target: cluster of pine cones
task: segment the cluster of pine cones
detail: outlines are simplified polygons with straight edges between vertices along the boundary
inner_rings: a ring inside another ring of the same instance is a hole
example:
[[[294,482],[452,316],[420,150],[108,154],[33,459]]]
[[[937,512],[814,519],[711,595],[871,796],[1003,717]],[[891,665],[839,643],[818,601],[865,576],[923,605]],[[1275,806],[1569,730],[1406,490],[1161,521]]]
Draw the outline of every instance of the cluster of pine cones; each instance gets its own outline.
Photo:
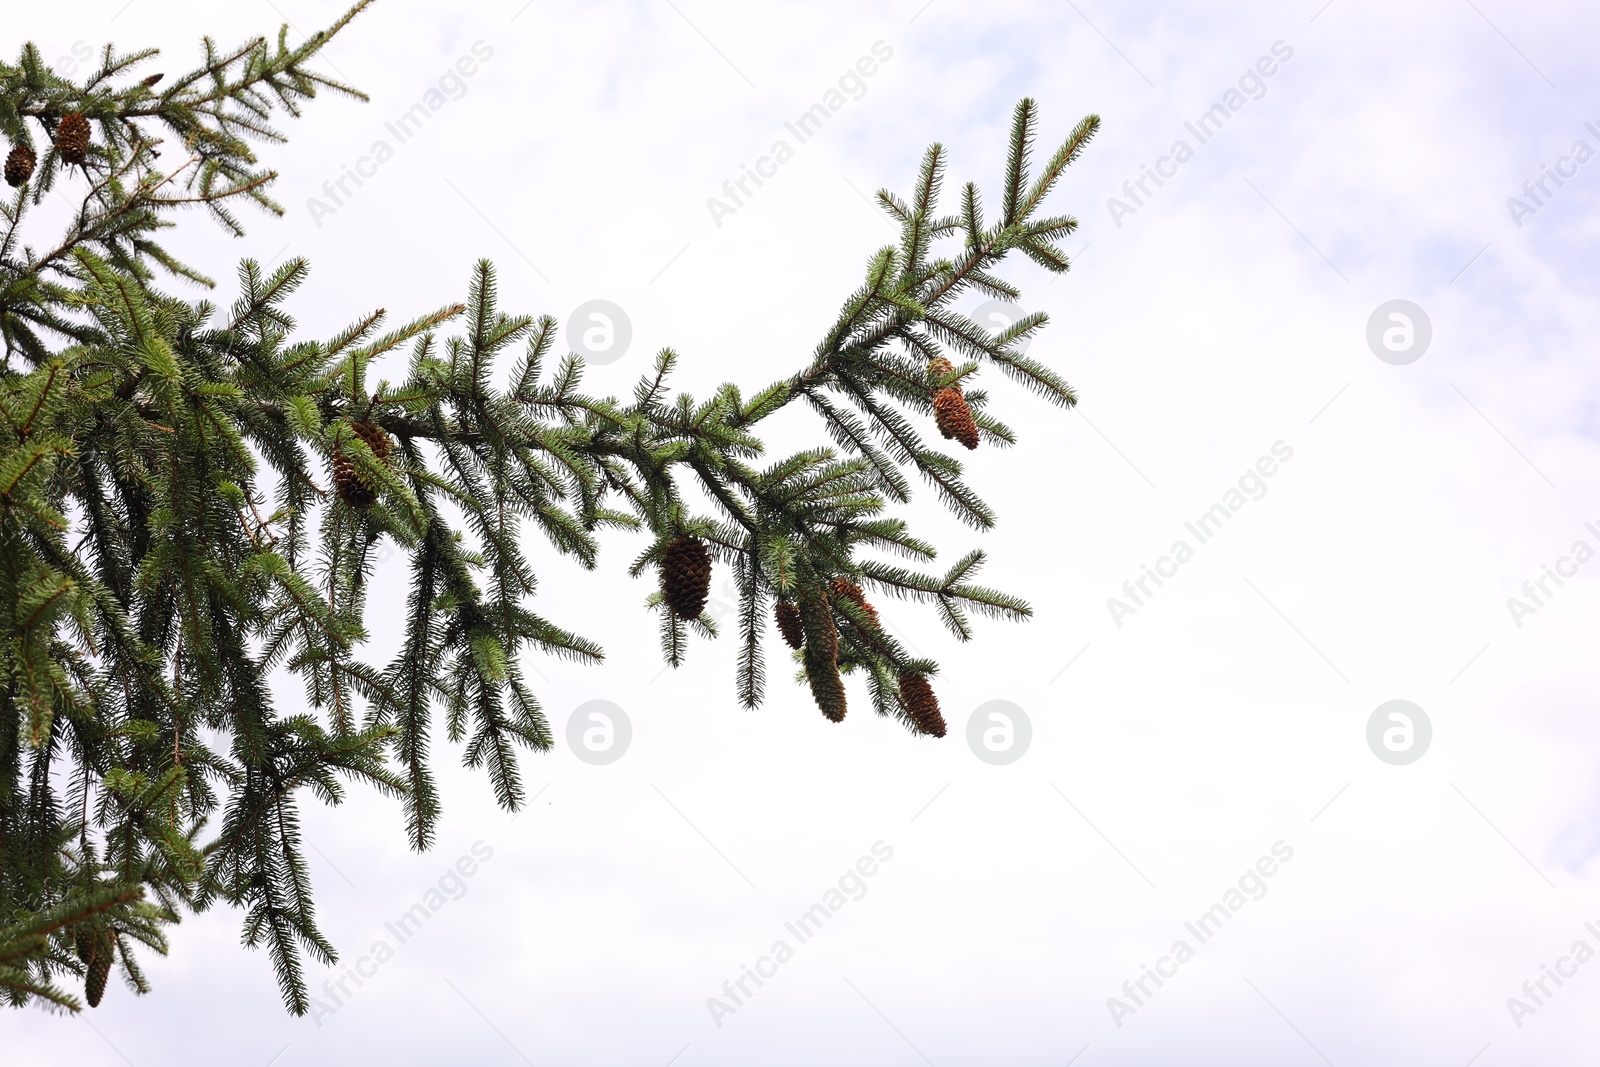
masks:
[[[333,483],[341,501],[352,508],[368,509],[377,499],[376,488],[363,478],[353,462],[336,445],[333,454]],[[375,424],[364,422],[351,423],[351,431],[362,440],[379,462],[388,463],[392,448],[392,444],[388,434]]]
[[[798,601],[780,600],[775,604],[775,619],[781,635],[790,647],[801,651],[807,678],[818,706],[830,721],[842,721],[846,711],[846,698],[837,665],[838,634],[825,590],[815,588],[801,591]],[[919,732],[942,738],[947,731],[935,695],[925,675],[904,671],[899,677],[899,697],[911,721]],[[829,583],[834,596],[854,602],[875,628],[879,623],[877,612],[866,599],[859,584],[842,577],[836,577]]]
[[[846,695],[838,667],[839,634],[828,595],[853,602],[874,629],[880,624],[876,610],[866,599],[860,585],[846,578],[834,577],[827,587],[815,586],[801,590],[797,600],[781,599],[775,605],[776,624],[786,644],[801,651],[806,677],[816,703],[829,721],[842,721],[847,711]],[[662,596],[674,616],[685,621],[700,617],[708,600],[713,566],[706,545],[698,538],[684,533],[670,543],[661,557],[660,572]],[[899,675],[899,695],[911,721],[920,732],[940,738],[947,730],[933,690],[924,675],[908,672]]]
[[[970,407],[963,395],[960,385],[957,383],[937,390],[932,401],[937,426],[944,438],[957,440],[969,450],[976,449],[979,443],[979,432]],[[930,378],[936,381],[947,377],[954,372],[954,367],[949,361],[942,358],[935,358],[929,362],[928,371]]]
[[[55,145],[62,161],[67,164],[81,166],[86,163],[91,140],[91,129],[88,121],[81,113],[71,113],[62,117],[55,130]],[[25,141],[18,141],[7,155],[4,166],[4,179],[13,188],[19,188],[32,178],[37,162],[37,155],[32,146]]]

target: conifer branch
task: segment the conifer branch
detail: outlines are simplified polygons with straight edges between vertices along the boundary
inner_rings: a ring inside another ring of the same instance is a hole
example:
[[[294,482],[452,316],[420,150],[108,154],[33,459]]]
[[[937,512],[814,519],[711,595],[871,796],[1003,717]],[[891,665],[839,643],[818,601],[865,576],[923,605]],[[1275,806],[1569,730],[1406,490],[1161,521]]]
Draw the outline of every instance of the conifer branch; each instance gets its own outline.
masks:
[[[32,45],[0,72],[0,133],[41,157],[0,221],[0,597],[13,606],[0,620],[0,998],[79,1010],[65,986],[82,978],[91,1005],[114,958],[134,990],[148,988],[133,952],[166,950],[162,931],[185,913],[223,902],[241,911],[245,944],[264,949],[291,1013],[310,1008],[306,964],[337,959],[319,924],[299,820],[306,796],[335,806],[354,782],[397,800],[409,845],[428,849],[442,818],[436,747],[456,748],[509,812],[526,804],[522,758],[552,748],[555,734],[525,676],[537,655],[598,662],[602,646],[538,612],[538,542],[596,568],[602,527],[649,535],[630,571],[662,580],[645,600],[660,616],[663,658],[676,667],[718,630],[706,607],[712,566],[730,568],[737,602],[735,693],[745,709],[765,699],[769,613],[800,661],[803,683],[829,720],[844,719],[862,677],[871,709],[936,737],[945,730],[927,683],[939,664],[906,651],[867,595],[932,610],[961,641],[973,637],[972,616],[1026,619],[1024,601],[974,583],[984,555],[972,550],[941,574],[921,571],[937,554],[897,513],[919,477],[967,525],[987,530],[997,518],[930,431],[968,447],[1014,441],[979,378],[990,365],[1063,407],[1078,399],[1054,369],[1020,351],[1047,323],[1038,313],[994,334],[956,309],[965,295],[1021,299],[1000,269],[1013,252],[1057,273],[1071,266],[1057,245],[1077,228],[1071,216],[1033,217],[1099,126],[1090,115],[1031,177],[1036,107],[1025,99],[1014,114],[997,223],[985,221],[976,185],[962,184],[955,214],[939,214],[948,155],[937,143],[924,156],[909,197],[878,194],[901,234],[868,257],[863,278],[797,371],[748,392],[731,382],[701,398],[673,386],[679,355],[664,348],[627,398],[587,395],[579,356],[550,360],[561,331],[554,318],[504,313],[492,264],[474,264],[465,298],[389,327],[381,309],[320,340],[302,336],[288,305],[312,276],[305,261],[238,265],[238,296],[225,309],[162,292],[157,272],[210,284],[155,239],[178,207],[201,204],[228,233],[240,233],[236,201],[279,212],[255,146],[284,139],[274,122],[324,91],[362,97],[309,64],[369,0],[299,46],[261,36],[228,51],[204,40],[201,66],[156,87],[133,78],[155,51],[103,52],[99,69],[79,84],[48,72]],[[368,593],[373,581],[403,576],[407,594],[395,657],[374,662],[368,648]],[[58,181],[83,191],[76,217],[36,256],[18,234]],[[818,440],[785,455],[768,455],[762,424],[796,403]],[[93,134],[82,155],[60,131],[67,115],[87,115]],[[273,692],[286,677],[303,685],[303,707],[286,714]],[[182,164],[155,167],[163,138],[184,143]]]

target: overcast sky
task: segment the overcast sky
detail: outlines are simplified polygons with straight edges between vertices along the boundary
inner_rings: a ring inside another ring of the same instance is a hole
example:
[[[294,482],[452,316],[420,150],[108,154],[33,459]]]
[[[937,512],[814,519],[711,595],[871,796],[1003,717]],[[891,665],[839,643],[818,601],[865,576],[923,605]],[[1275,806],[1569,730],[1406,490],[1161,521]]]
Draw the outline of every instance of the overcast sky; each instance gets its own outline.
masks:
[[[1593,665],[1600,586],[1600,532],[1596,347],[1600,100],[1592,52],[1600,17],[1591,4],[1459,0],[1117,4],[1107,2],[573,3],[382,1],[335,42],[324,61],[373,100],[318,99],[268,154],[285,217],[254,216],[242,241],[187,219],[180,243],[227,289],[237,258],[309,257],[314,274],[292,306],[307,333],[323,337],[378,306],[408,316],[462,298],[474,259],[495,260],[507,309],[567,317],[593,299],[625,310],[632,341],[587,378],[596,392],[623,392],[666,344],[683,354],[682,388],[757,387],[800,366],[892,227],[869,200],[878,187],[907,192],[929,141],[949,147],[952,182],[977,179],[995,205],[1012,105],[1034,96],[1048,143],[1093,111],[1104,128],[1049,204],[1082,220],[1064,277],[1018,262],[1005,272],[1052,324],[1030,349],[1081,390],[1079,411],[1063,414],[989,372],[981,378],[1021,445],[961,457],[1001,523],[980,536],[920,494],[908,514],[946,562],[982,546],[988,583],[1026,595],[1037,613],[1026,625],[986,622],[961,646],[928,613],[891,601],[879,609],[910,645],[940,660],[946,739],[915,738],[872,714],[860,689],[843,725],[825,722],[772,644],[770,700],[756,713],[736,707],[733,636],[698,644],[687,667],[663,673],[644,581],[625,574],[641,540],[611,535],[596,574],[543,554],[538,610],[606,645],[604,666],[535,662],[558,749],[524,761],[534,803],[513,820],[439,739],[447,811],[432,853],[408,852],[398,805],[358,791],[340,810],[306,809],[321,921],[363,984],[328,970],[317,1019],[285,1016],[266,957],[238,947],[240,916],[222,910],[183,922],[142,1001],[119,986],[83,1017],[0,1014],[6,1065],[609,1064],[1504,1065],[1591,1063],[1600,980],[1600,918],[1600,741]],[[8,50],[29,39],[70,68],[75,45],[161,46],[158,70],[187,70],[202,32],[226,45],[289,22],[295,39],[332,20],[340,5],[294,0],[210,4],[79,0],[7,11]],[[568,717],[591,700],[622,708],[632,739],[614,763],[584,763],[567,742]],[[985,762],[968,722],[993,700],[1030,742],[1010,764]],[[375,600],[375,644],[391,648],[400,571]],[[817,104],[837,106],[804,144],[787,126]],[[429,917],[402,942],[390,926],[417,903]],[[803,940],[788,928],[817,903],[829,918]],[[778,429],[788,446],[819,436],[800,419]],[[421,103],[420,129],[388,129]]]

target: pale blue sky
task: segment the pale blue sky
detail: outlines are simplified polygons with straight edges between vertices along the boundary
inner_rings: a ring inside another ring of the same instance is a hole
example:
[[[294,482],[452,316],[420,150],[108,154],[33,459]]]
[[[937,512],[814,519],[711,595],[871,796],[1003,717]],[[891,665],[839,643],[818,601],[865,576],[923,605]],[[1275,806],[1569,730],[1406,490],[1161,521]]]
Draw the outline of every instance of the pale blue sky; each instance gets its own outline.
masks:
[[[364,795],[306,819],[326,929],[355,960],[477,840],[495,849],[467,889],[324,1025],[284,1018],[265,959],[237,948],[237,914],[186,921],[142,1002],[117,988],[84,1019],[0,1015],[8,1062],[45,1065],[427,1063],[766,1064],[1244,1064],[1587,1064],[1600,964],[1587,965],[1518,1028],[1506,1000],[1590,933],[1600,790],[1593,662],[1600,562],[1588,564],[1519,629],[1505,602],[1600,520],[1595,291],[1600,160],[1592,161],[1519,230],[1504,202],[1600,122],[1593,5],[1466,0],[1203,4],[889,3],[475,3],[458,8],[384,0],[329,55],[374,102],[316,101],[272,159],[288,215],[226,242],[195,218],[184,240],[223,279],[237,256],[308,255],[315,271],[294,310],[310,333],[326,334],[375,306],[403,315],[459,298],[477,255],[498,261],[507,308],[559,315],[598,297],[628,309],[634,348],[588,383],[620,393],[667,343],[684,354],[683,387],[761,384],[798,366],[891,228],[859,194],[908,189],[929,140],[951,149],[947,196],[974,177],[994,207],[1011,105],[1025,94],[1041,103],[1041,156],[1086,112],[1102,115],[1103,131],[1051,200],[1081,220],[1075,271],[1054,281],[1021,262],[1007,272],[1053,323],[1032,349],[1082,390],[1081,414],[1064,415],[985,374],[1021,446],[974,453],[969,469],[1002,516],[997,531],[975,536],[920,495],[909,513],[950,559],[980,544],[993,558],[985,580],[1028,596],[1038,617],[1022,627],[982,623],[974,645],[956,646],[928,615],[890,603],[884,615],[946,665],[939,684],[951,736],[917,741],[858,707],[841,727],[823,723],[774,655],[769,705],[746,714],[732,700],[732,640],[698,647],[688,668],[661,676],[645,583],[625,576],[638,539],[610,536],[599,574],[546,562],[538,607],[608,647],[604,667],[541,664],[540,694],[558,735],[585,700],[615,700],[633,719],[633,748],[607,768],[584,765],[563,747],[525,763],[537,803],[512,822],[440,740],[448,813],[434,853],[408,854],[395,805]],[[338,6],[295,0],[228,5],[96,0],[15,11],[7,31],[63,53],[77,40],[163,45],[172,71],[196,38],[318,27]],[[879,839],[896,850],[863,896],[719,1029],[706,1005]],[[1269,888],[1119,1029],[1106,1005],[1279,839],[1296,850]],[[1119,629],[1106,605],[1279,440],[1295,451],[1255,501]],[[893,49],[867,87],[719,229],[705,204],[880,39]],[[314,220],[307,203],[480,39],[493,49],[464,91],[333,215]],[[1294,57],[1119,230],[1105,206],[1278,40]],[[1007,768],[980,763],[963,740],[969,715],[995,698],[1028,710],[1034,747]],[[1430,714],[1434,747],[1406,768],[1379,762],[1364,739],[1372,710],[1402,697]],[[1425,308],[1433,347],[1409,367],[1379,362],[1363,337],[1374,308],[1401,297]],[[381,614],[401,593],[379,592],[375,644],[393,643]]]

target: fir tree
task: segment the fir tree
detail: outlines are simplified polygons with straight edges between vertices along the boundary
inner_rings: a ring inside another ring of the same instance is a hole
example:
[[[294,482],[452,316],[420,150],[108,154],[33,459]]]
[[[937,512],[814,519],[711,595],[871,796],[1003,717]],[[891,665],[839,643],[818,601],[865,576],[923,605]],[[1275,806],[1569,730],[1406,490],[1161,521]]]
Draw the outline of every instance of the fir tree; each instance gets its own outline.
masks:
[[[701,399],[668,388],[679,356],[667,349],[627,399],[584,394],[582,360],[555,354],[556,321],[502,312],[492,265],[474,266],[465,299],[390,328],[378,310],[323,341],[299,336],[285,304],[309,276],[306,262],[240,264],[237,299],[227,309],[167,293],[159,277],[212,285],[157,240],[177,207],[200,204],[230,233],[243,233],[233,206],[246,201],[281,214],[252,143],[281,141],[272,119],[326,90],[364,98],[306,63],[372,0],[298,47],[256,39],[228,52],[205,40],[201,67],[172,80],[138,73],[157,53],[103,54],[101,68],[80,84],[51,73],[32,44],[0,72],[0,129],[18,151],[0,250],[0,603],[0,887],[0,996],[76,1010],[79,980],[95,1003],[112,967],[143,992],[135,945],[165,952],[165,927],[220,900],[243,911],[245,944],[266,947],[290,1011],[308,1010],[305,957],[327,964],[336,952],[319,930],[298,827],[303,795],[336,805],[354,780],[400,798],[411,845],[429,847],[441,809],[429,749],[441,730],[512,811],[524,801],[518,749],[549,750],[552,731],[524,675],[530,654],[599,661],[601,646],[534,612],[533,537],[593,569],[602,527],[636,528],[648,540],[632,571],[655,576],[664,657],[680,665],[692,634],[715,635],[703,605],[706,563],[730,570],[738,591],[736,697],[748,709],[764,698],[768,618],[782,604],[803,642],[790,654],[829,718],[846,714],[842,676],[863,675],[872,708],[920,734],[944,733],[929,679],[939,668],[893,639],[865,594],[930,605],[960,640],[971,637],[968,613],[1016,619],[1030,614],[1022,600],[973,583],[984,557],[973,550],[940,574],[917,569],[936,553],[889,510],[911,498],[913,471],[968,525],[986,530],[995,516],[963,480],[960,462],[927,443],[940,390],[956,390],[984,443],[1013,443],[974,376],[992,367],[1064,408],[1077,402],[1068,384],[1017,349],[1046,323],[1035,313],[995,335],[952,308],[965,293],[1019,299],[994,270],[1013,251],[1060,273],[1072,217],[1040,217],[1041,203],[1099,126],[1088,116],[1034,172],[1035,104],[1015,109],[998,217],[986,222],[975,185],[963,185],[955,214],[937,213],[946,153],[930,147],[909,199],[878,193],[901,238],[870,256],[864,280],[797,373],[747,395],[732,383]],[[367,583],[385,542],[409,558],[403,648],[388,665],[363,659]],[[793,403],[812,409],[832,443],[769,458],[758,425]],[[82,199],[64,234],[36,250],[24,240],[33,211],[53,188]],[[304,705],[280,709],[268,682],[285,671],[302,679]]]

